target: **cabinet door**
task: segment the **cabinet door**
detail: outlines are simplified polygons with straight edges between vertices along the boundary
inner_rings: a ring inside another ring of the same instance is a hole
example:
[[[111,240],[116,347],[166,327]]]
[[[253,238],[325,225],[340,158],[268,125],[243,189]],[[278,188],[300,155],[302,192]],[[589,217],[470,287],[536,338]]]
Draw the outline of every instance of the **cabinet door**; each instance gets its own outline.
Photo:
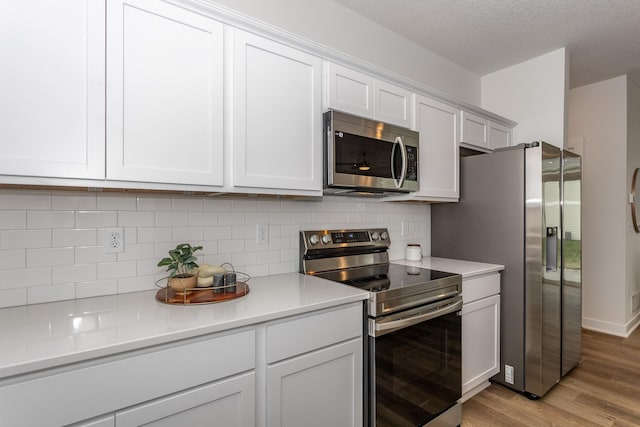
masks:
[[[374,119],[373,107],[374,103],[374,79],[367,75],[339,65],[331,63],[326,63],[326,83],[325,87],[327,108],[333,109],[363,117]]]
[[[259,36],[238,30],[233,32],[234,42],[233,185],[243,187],[322,191],[322,163],[321,60],[314,56]]]
[[[116,427],[134,427],[142,425],[153,427],[195,426],[255,427],[255,373],[250,373],[193,389],[163,398],[116,413]]]
[[[507,147],[512,145],[511,138],[512,140],[512,129],[508,127],[489,121],[489,133],[488,137],[489,143],[489,148],[493,150],[495,149]]]
[[[107,179],[184,184],[223,185],[223,25],[202,15],[167,3],[150,0],[109,0],[107,7],[108,18],[107,41],[108,50],[107,79]]]
[[[488,121],[484,118],[462,110],[461,115],[461,121],[460,142],[486,149],[488,149]]]
[[[489,378],[499,372],[500,362],[500,295],[495,295],[470,303],[465,303],[462,310],[462,391],[463,395],[483,383],[488,383]]]
[[[104,155],[105,101],[104,97],[105,65],[105,1],[83,0],[65,0],[53,2],[40,0],[27,2],[15,1],[0,1],[0,55],[2,62],[0,69],[0,139],[0,173],[10,175],[104,179]]]
[[[374,86],[374,118],[380,121],[408,128],[412,128],[412,93],[407,90],[391,84],[376,79]]]
[[[362,339],[356,339],[274,364],[267,367],[267,426],[278,427],[292,427],[361,426],[363,409],[362,402],[363,389],[362,366]]]
[[[416,128],[420,136],[419,156],[420,190],[414,195],[438,200],[442,199],[458,201],[459,196],[459,154],[457,134],[459,119],[459,109],[422,96],[416,96],[415,110]]]

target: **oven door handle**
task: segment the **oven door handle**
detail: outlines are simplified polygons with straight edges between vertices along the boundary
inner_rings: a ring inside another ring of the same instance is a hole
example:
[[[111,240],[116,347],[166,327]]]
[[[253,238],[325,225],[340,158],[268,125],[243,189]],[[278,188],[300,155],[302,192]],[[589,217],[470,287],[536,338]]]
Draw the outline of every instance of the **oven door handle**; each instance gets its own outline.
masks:
[[[370,321],[369,335],[375,337],[379,336],[429,320],[451,313],[455,312],[461,309],[463,304],[461,296],[453,302],[435,310],[409,317],[397,320],[383,321],[385,320],[379,321],[374,320]]]

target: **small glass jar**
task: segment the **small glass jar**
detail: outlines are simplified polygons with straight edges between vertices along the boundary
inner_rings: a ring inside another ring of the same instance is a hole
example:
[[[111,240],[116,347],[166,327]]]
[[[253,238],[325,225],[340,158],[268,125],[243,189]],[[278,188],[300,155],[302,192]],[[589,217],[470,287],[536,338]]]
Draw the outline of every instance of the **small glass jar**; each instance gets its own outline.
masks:
[[[225,276],[225,280],[226,284],[225,289],[224,287],[226,293],[236,293],[236,273],[234,272],[228,272],[223,276]]]
[[[420,244],[407,244],[405,251],[405,260],[410,261],[421,261],[422,259],[422,255],[421,248]]]

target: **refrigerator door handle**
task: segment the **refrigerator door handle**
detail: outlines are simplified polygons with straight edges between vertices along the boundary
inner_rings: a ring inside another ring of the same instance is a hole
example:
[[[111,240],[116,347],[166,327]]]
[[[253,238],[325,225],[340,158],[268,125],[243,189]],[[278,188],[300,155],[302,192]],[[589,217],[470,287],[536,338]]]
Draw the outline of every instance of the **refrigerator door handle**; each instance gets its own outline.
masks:
[[[557,271],[558,267],[558,249],[558,237],[557,235],[558,231],[558,227],[557,226],[553,227],[546,227],[546,261],[545,263],[547,272],[552,271]]]

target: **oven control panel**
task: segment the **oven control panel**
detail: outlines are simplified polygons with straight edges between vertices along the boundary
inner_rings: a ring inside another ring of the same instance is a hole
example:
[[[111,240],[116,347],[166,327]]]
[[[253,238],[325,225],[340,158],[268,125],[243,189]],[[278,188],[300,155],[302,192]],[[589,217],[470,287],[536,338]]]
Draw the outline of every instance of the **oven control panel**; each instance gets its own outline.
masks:
[[[301,242],[306,249],[326,249],[350,247],[369,246],[388,248],[390,244],[389,234],[387,229],[360,229],[356,230],[317,230],[301,231]]]

